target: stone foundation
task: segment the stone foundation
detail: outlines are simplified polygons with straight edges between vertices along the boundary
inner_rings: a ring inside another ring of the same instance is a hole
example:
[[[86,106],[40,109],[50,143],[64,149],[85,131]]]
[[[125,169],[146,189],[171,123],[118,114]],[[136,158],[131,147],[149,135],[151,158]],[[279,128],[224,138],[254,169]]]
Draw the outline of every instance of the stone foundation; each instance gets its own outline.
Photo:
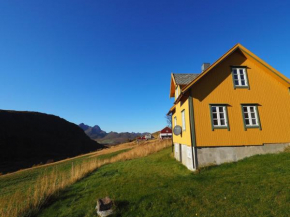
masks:
[[[188,169],[193,171],[195,170],[194,161],[193,162],[194,156],[194,149],[193,149],[189,146],[181,144],[175,143],[174,146],[174,154],[175,158],[188,168]]]
[[[196,163],[198,168],[211,165],[217,165],[228,162],[235,162],[244,158],[259,154],[278,153],[284,151],[286,147],[290,146],[290,143],[269,144],[265,144],[260,146],[238,146],[232,147],[234,146],[226,147],[198,147],[193,149],[189,146],[181,144],[175,143],[174,146],[174,154],[175,158],[183,164],[190,170],[194,171],[196,167],[195,165]]]

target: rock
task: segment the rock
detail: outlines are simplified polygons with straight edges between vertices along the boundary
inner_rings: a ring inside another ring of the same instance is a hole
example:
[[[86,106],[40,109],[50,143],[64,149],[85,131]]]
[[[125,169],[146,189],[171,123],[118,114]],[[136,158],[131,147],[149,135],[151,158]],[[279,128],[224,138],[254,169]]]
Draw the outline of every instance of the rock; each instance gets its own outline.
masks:
[[[106,198],[98,199],[97,202],[97,207],[96,205],[97,214],[102,217],[105,217],[110,215],[113,214],[113,201],[108,197],[104,197]]]

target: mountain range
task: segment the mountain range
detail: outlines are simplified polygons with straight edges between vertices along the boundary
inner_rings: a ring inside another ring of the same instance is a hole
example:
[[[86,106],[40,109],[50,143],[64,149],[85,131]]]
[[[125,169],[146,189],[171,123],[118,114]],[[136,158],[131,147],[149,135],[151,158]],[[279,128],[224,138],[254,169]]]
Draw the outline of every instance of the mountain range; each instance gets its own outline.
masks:
[[[119,133],[115,132],[112,131],[108,133],[102,130],[98,125],[92,126],[87,125],[83,123],[82,123],[78,125],[80,126],[79,127],[84,130],[85,133],[92,139],[96,141],[101,144],[112,145],[114,145],[122,143],[136,139],[136,137],[142,136],[149,133],[146,132],[144,133],[127,132],[123,132]]]

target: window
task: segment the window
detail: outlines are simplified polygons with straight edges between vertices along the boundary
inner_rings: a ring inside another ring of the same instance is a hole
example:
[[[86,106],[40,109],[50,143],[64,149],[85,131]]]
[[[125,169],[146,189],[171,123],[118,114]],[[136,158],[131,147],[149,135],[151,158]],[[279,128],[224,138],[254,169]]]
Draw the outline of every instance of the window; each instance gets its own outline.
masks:
[[[248,89],[249,85],[248,87],[248,82],[246,68],[242,68],[234,67],[233,69],[232,67],[232,71],[234,86],[236,88],[242,88],[247,87]]]
[[[228,122],[227,117],[227,110],[225,105],[210,105],[211,118],[212,124],[212,130],[214,130],[216,128],[228,129],[229,130]]]
[[[176,94],[176,98],[178,98],[179,94],[178,86],[177,85],[175,90]]]
[[[182,130],[185,131],[186,130],[185,121],[185,111],[184,109],[181,113],[182,119]]]
[[[174,128],[177,124],[177,119],[178,118],[174,117]]]
[[[257,105],[242,105],[242,109],[244,124],[245,129],[248,128],[260,128],[261,130],[260,124],[258,112]]]

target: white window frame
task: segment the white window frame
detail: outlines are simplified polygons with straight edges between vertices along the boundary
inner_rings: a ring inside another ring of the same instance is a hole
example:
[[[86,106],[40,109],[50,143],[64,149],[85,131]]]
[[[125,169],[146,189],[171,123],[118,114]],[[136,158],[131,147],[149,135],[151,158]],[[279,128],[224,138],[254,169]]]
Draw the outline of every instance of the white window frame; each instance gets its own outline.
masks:
[[[178,98],[179,94],[179,90],[177,85],[176,87],[176,91],[175,89],[176,93],[176,98]]]
[[[248,79],[247,72],[246,68],[238,67],[233,67],[232,69],[232,73],[234,85],[234,87],[240,88],[238,87],[246,87],[250,86],[248,84]],[[237,84],[236,85],[236,80],[239,83]],[[242,82],[243,80],[245,84],[242,84]],[[243,75],[243,79],[242,77]]]
[[[182,130],[185,131],[186,129],[185,115],[185,110],[183,110],[181,111],[182,123]]]
[[[177,124],[177,117],[175,115],[174,120],[174,128]]]
[[[255,128],[259,128],[260,126],[259,118],[258,114],[257,107],[256,105],[242,105],[242,109],[245,127],[248,128],[254,127]],[[252,123],[254,122],[255,119],[256,124]],[[248,124],[247,122],[248,119]],[[252,107],[252,111],[251,109]]]
[[[211,118],[212,124],[212,129],[219,128],[228,128],[228,121],[227,110],[226,105],[210,105]],[[222,124],[222,121],[224,121],[224,124]],[[215,112],[214,110],[215,107]]]

